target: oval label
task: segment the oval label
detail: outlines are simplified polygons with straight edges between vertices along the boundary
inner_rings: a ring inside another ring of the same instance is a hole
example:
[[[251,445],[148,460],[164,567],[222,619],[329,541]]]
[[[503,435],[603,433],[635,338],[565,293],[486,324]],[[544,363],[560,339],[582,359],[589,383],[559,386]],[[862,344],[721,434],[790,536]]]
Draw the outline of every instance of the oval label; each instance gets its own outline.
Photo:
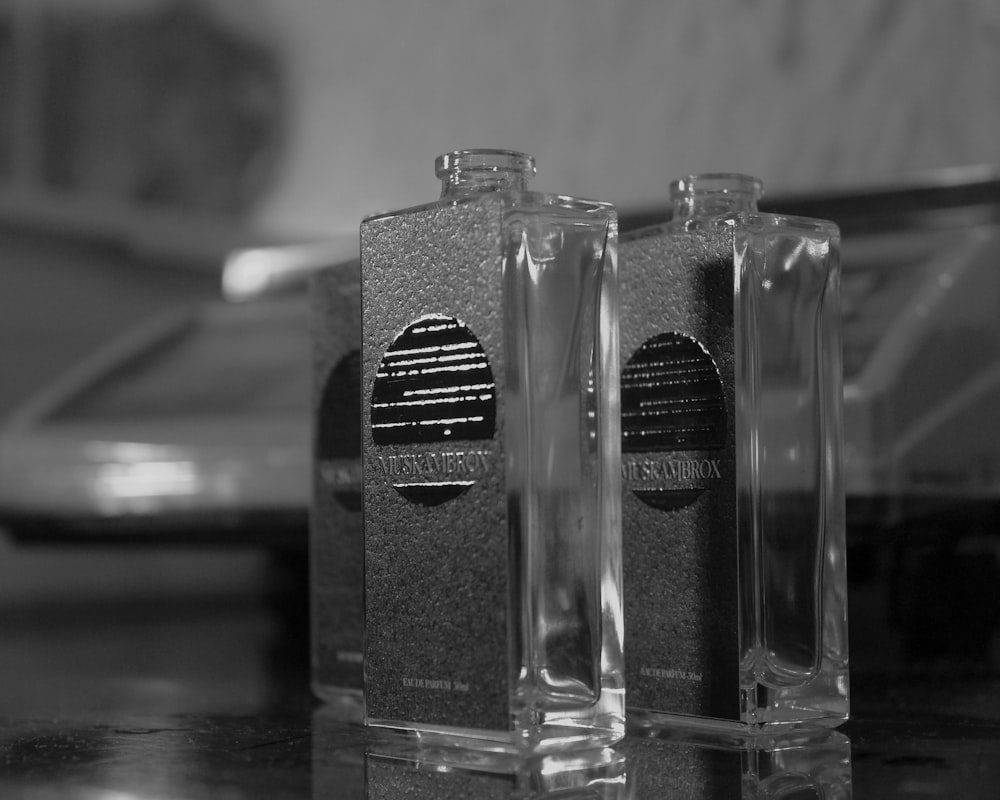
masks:
[[[704,346],[694,338],[677,332],[666,332],[650,338],[638,348],[623,368],[621,385],[623,480],[625,487],[644,503],[659,510],[673,510],[692,504],[707,489],[720,480],[720,453],[725,446],[727,428],[724,389],[718,367]]]
[[[486,354],[476,337],[464,323],[450,316],[430,315],[419,318],[398,335],[382,357],[374,382],[371,405],[372,438],[375,444],[393,449],[377,456],[380,470],[406,500],[425,505],[436,505],[459,496],[490,470],[490,449],[481,446],[439,447],[447,443],[493,441],[496,423],[496,387]]]

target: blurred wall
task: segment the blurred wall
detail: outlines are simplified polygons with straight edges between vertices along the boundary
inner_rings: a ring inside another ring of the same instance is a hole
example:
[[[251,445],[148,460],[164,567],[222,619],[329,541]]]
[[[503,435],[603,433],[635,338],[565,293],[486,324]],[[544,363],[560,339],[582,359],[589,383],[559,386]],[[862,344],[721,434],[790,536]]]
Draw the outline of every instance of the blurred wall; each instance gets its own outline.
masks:
[[[653,0],[556,0],[516,6],[494,0],[430,0],[402,4],[389,0],[343,3],[326,0],[0,0],[0,213],[25,207],[25,187],[85,198],[76,213],[89,219],[104,207],[107,227],[121,225],[131,209],[185,209],[203,220],[244,220],[265,235],[290,236],[354,232],[363,214],[428,201],[438,191],[431,164],[438,153],[462,147],[502,147],[530,151],[539,163],[538,188],[612,200],[626,209],[664,202],[669,179],[685,172],[733,170],[759,174],[773,192],[892,181],[911,172],[1000,160],[1000,5],[993,0],[840,0],[709,0],[677,4]],[[6,204],[5,190],[22,189]]]
[[[436,196],[433,157],[449,149],[483,146],[526,150],[538,159],[536,187],[611,200],[627,207],[664,202],[669,179],[685,172],[732,170],[759,174],[773,191],[888,182],[910,172],[974,163],[1000,163],[1000,5],[993,0],[954,0],[913,3],[896,0],[712,0],[696,3],[666,3],[661,0],[555,0],[527,5],[474,0],[440,0],[403,4],[382,0],[345,5],[324,0],[257,0],[254,13],[279,42],[289,90],[285,146],[273,186],[257,208],[265,224],[306,231],[354,229],[362,214],[426,201]],[[247,3],[223,3],[218,8],[247,19]]]

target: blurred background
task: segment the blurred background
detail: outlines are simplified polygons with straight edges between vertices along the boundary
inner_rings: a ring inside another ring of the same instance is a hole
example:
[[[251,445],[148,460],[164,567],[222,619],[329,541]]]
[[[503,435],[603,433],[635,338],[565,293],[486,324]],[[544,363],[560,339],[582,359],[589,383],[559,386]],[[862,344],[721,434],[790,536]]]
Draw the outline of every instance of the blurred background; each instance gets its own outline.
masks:
[[[851,196],[920,184],[971,188],[972,195],[933,195],[931,205],[996,210],[1000,141],[1000,6],[993,0],[910,3],[894,0],[721,0],[676,5],[653,0],[558,0],[518,7],[486,0],[338,3],[321,0],[0,0],[0,418],[5,419],[54,383],[61,387],[39,406],[49,418],[70,417],[57,398],[80,383],[62,384],[104,346],[129,340],[136,326],[165,311],[199,309],[222,297],[224,267],[238,254],[265,253],[264,264],[336,262],[354,256],[361,216],[436,199],[435,155],[461,147],[499,147],[529,151],[538,161],[536,188],[612,201],[635,220],[656,218],[666,206],[670,179],[699,171],[739,171],[763,177],[770,198],[839,198],[847,231],[866,228],[850,208]],[[0,537],[0,612],[7,624],[32,624],[68,599],[99,605],[127,597],[178,596],[196,602],[254,594],[274,578],[275,551],[296,550],[305,518],[281,516],[261,548],[260,523],[243,542],[238,521],[225,520],[225,542],[149,546],[159,535],[39,536],[26,518],[21,535]],[[170,362],[158,380],[132,368],[137,384],[93,392],[80,402],[82,418],[100,422],[140,389],[160,403],[156,416],[216,401],[183,394],[184,371]],[[210,372],[220,361],[257,359],[247,336],[254,312],[240,312],[221,350],[192,345],[190,368]],[[287,440],[307,453],[308,362],[302,361],[283,407],[296,422]],[[281,294],[302,313],[264,309],[265,325],[288,319],[268,342],[306,343],[304,305]],[[906,245],[914,260],[967,246],[965,233]],[[986,348],[966,348],[969,376],[997,365],[996,332]],[[55,509],[72,491],[54,475],[35,492]],[[903,195],[888,193],[884,205],[860,209],[881,219]],[[858,531],[887,524],[893,512],[883,510],[859,523]],[[995,253],[995,236],[976,227],[975,246]],[[243,258],[242,282],[252,284],[262,261]],[[996,562],[996,545],[979,539],[980,563]],[[995,283],[986,283],[987,317],[999,307]],[[861,553],[858,576],[882,569]],[[868,272],[854,297],[882,284]],[[173,468],[172,487],[192,477]]]

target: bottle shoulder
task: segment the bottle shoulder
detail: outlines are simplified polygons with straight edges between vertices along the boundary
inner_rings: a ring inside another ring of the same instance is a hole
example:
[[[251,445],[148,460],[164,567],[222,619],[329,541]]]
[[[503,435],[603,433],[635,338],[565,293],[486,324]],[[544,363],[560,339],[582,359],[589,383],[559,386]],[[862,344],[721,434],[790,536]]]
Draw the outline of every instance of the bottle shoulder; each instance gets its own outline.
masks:
[[[764,232],[774,231],[779,233],[792,234],[798,233],[805,236],[839,239],[840,235],[839,226],[833,221],[822,219],[776,213],[756,212],[744,215],[743,223],[747,228],[758,229]]]
[[[699,235],[715,235],[729,231],[734,234],[740,231],[764,235],[775,234],[789,236],[800,235],[806,237],[839,240],[840,232],[836,223],[828,220],[763,212],[732,212],[718,215],[684,220],[670,220],[638,229],[622,234],[622,243],[662,237],[666,238]]]
[[[576,217],[617,221],[617,211],[615,205],[609,202],[534,191],[512,191],[498,192],[493,191],[482,193],[440,198],[431,202],[387,212],[379,212],[366,216],[362,221],[362,225],[380,220],[402,217],[456,207],[480,206],[496,208],[502,214],[532,215],[562,217]]]

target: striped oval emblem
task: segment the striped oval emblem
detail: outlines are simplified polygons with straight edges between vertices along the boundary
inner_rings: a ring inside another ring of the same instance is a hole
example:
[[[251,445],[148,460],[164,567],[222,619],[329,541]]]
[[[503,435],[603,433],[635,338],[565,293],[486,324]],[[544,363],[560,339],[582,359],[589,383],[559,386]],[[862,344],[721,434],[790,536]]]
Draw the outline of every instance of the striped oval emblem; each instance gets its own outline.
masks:
[[[723,387],[718,369],[712,357],[698,341],[684,334],[669,332],[654,336],[638,348],[623,369],[621,390],[623,473],[624,484],[643,502],[658,509],[669,510],[691,505],[719,476],[719,463],[712,453],[724,449],[726,434],[726,411]]]
[[[456,497],[476,482],[486,469],[486,453],[468,447],[441,449],[426,446],[434,444],[493,440],[496,422],[496,400],[493,374],[482,346],[466,325],[455,318],[441,315],[429,315],[419,319],[399,334],[384,354],[375,378],[371,407],[372,438],[375,444],[385,446],[422,446],[418,450],[388,455],[385,470],[397,491],[409,500],[427,505],[435,505]]]

